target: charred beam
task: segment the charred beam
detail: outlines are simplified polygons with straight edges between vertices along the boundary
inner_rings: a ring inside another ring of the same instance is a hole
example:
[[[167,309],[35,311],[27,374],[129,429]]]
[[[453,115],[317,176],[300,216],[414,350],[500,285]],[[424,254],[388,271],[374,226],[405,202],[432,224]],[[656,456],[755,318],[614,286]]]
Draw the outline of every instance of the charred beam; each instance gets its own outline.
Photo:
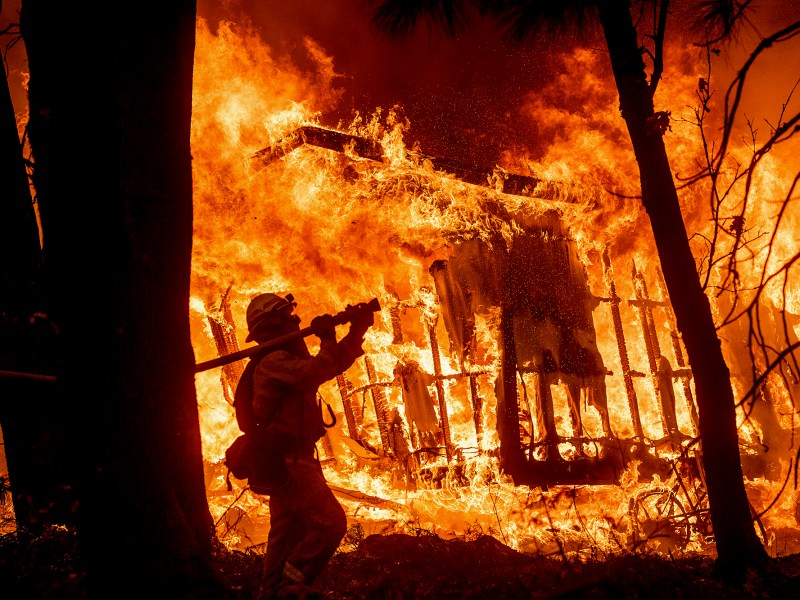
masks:
[[[657,378],[658,394],[665,432],[670,438],[676,438],[680,436],[680,433],[677,422],[676,407],[673,380],[673,371],[669,362],[663,355],[659,359],[659,369]]]
[[[388,404],[383,386],[373,385],[370,391],[375,411],[384,454],[388,455],[392,454],[393,449],[390,441],[388,417]],[[375,384],[377,381],[375,370],[371,359],[366,355],[364,359],[367,376],[370,384]]]
[[[512,311],[504,306],[501,311],[500,325],[501,349],[501,380],[498,389],[498,404],[497,425],[500,442],[500,460],[502,469],[511,475],[515,480],[524,461],[521,448],[519,429],[519,412],[517,386],[517,373],[518,369]]]
[[[634,301],[630,299],[629,303],[636,306],[640,321],[642,334],[645,344],[652,383],[658,403],[664,434],[670,437],[669,424],[670,419],[667,414],[669,409],[668,400],[663,397],[662,380],[659,376],[659,362],[661,357],[659,344],[653,321],[652,310],[647,306],[646,297],[646,289],[643,276],[638,270],[634,261],[632,261],[632,280],[636,297]]]
[[[434,369],[435,384],[437,392],[439,411],[439,415],[444,446],[448,463],[452,460],[453,451],[451,442],[449,421],[447,411],[447,406],[442,379],[440,348],[438,342],[436,331],[436,322],[429,324],[428,328]]]
[[[4,370],[0,370],[0,379],[18,379],[36,381],[41,381],[51,383],[56,383],[59,379],[54,375],[50,375],[17,371]]]
[[[404,341],[401,316],[402,310],[399,305],[394,305],[389,308],[389,312],[392,329],[392,336],[393,334],[392,343],[395,344],[402,344]]]
[[[436,157],[410,153],[412,157],[421,158],[430,162],[434,169],[448,174],[462,181],[475,185],[490,187],[501,193],[530,197],[535,196],[554,200],[561,199],[555,186],[546,186],[542,180],[533,177],[510,173],[500,169],[466,163],[448,157]]]
[[[653,300],[649,298],[643,297],[629,300],[628,303],[633,306],[640,309],[651,310],[655,308],[664,308],[668,306],[667,302]]]
[[[235,325],[227,298],[232,288],[229,287],[222,296],[219,307],[207,313],[207,318],[219,356],[224,356],[239,351],[239,347]],[[244,371],[244,361],[240,360],[223,365],[221,373],[221,383],[224,395],[229,404],[233,404],[235,389]]]
[[[482,415],[482,405],[483,401],[478,391],[477,382],[477,375],[472,374],[468,375],[469,381],[470,398],[473,414],[473,419],[475,426],[476,436],[479,452],[481,451],[483,438]]]
[[[342,401],[345,418],[347,424],[349,437],[358,442],[360,438],[351,399],[352,393],[352,385],[343,373],[336,377],[337,384]]]
[[[660,412],[665,435],[672,439],[681,435],[678,427],[673,382],[673,372],[668,360],[662,356],[656,329],[653,311],[653,306],[663,306],[664,302],[653,302],[650,298],[646,282],[643,273],[638,271],[634,262],[633,267],[633,283],[639,310],[642,321],[647,350],[657,398],[659,403]]]
[[[548,182],[535,177],[511,173],[499,168],[473,164],[446,157],[435,157],[416,152],[407,152],[408,158],[419,163],[428,162],[436,170],[447,174],[466,183],[490,188],[500,193],[565,202],[576,202],[577,198],[563,185],[556,182]],[[255,153],[252,157],[253,162],[262,166],[267,166],[306,144],[351,155],[378,162],[383,162],[383,152],[380,144],[358,136],[313,125],[306,125],[295,130],[274,144]]]
[[[613,279],[610,259],[607,247],[602,256],[605,278],[609,296],[609,300],[614,328],[629,408],[635,435],[640,439],[644,438],[643,429],[635,390],[630,365],[619,306],[622,300],[617,294],[615,284]]]
[[[529,459],[534,458],[530,455],[535,443],[535,435],[537,431],[537,427],[535,423],[535,419],[539,421],[541,412],[537,407],[532,407],[531,404],[524,373],[529,372],[525,369],[521,368],[518,371],[519,381],[522,391],[522,395],[527,411],[527,419],[530,430],[528,454],[527,458]]]
[[[383,161],[383,154],[381,146],[363,138],[338,131],[314,126],[304,126],[297,129],[273,145],[257,152],[252,158],[259,163],[266,166],[306,144],[339,152],[349,151],[362,158],[377,161]]]
[[[635,306],[638,310],[642,327],[642,334],[645,342],[649,366],[651,373],[655,376],[658,372],[658,364],[661,354],[657,335],[654,324],[652,309],[649,305],[648,301],[646,283],[642,274],[637,269],[635,262],[632,262],[632,276],[636,298],[628,302],[632,305]]]

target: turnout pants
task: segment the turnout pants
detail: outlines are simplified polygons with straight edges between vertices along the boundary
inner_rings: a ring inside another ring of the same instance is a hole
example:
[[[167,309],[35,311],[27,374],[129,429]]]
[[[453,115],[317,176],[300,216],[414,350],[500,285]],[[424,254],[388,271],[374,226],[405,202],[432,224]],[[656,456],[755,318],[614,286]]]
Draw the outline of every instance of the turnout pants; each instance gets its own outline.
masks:
[[[317,578],[334,554],[347,530],[347,521],[345,513],[326,483],[320,463],[312,451],[297,453],[290,452],[285,458],[289,481],[271,493],[269,501],[270,523],[262,582],[262,590],[274,589],[287,582],[310,584]]]

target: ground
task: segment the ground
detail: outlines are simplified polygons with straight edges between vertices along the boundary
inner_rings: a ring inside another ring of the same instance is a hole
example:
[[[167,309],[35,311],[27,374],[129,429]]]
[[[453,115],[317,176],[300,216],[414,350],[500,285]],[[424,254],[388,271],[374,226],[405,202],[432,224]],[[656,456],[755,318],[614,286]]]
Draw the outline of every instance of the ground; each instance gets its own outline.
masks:
[[[800,599],[800,554],[774,559],[765,574],[752,574],[740,585],[726,584],[713,577],[713,562],[706,557],[674,559],[637,554],[628,554],[585,562],[532,556],[517,552],[488,535],[469,540],[446,540],[431,534],[373,536],[354,541],[349,551],[336,554],[317,583],[326,598],[333,600],[479,599],[606,600],[770,599],[783,600]],[[84,598],[85,582],[75,554],[75,536],[63,529],[54,529],[25,545],[19,543],[12,534],[0,537],[0,597],[5,600],[64,599]],[[219,576],[238,600],[251,600],[257,588],[262,558],[257,552],[228,551],[219,545],[214,556],[214,564]]]
[[[752,575],[739,586],[726,584],[713,577],[713,561],[706,557],[672,560],[654,556],[628,554],[584,563],[521,554],[488,535],[470,541],[446,540],[433,535],[373,535],[364,539],[354,551],[337,554],[316,584],[331,600],[481,599],[604,600],[771,599],[789,600],[800,597],[800,554],[774,560],[768,572],[762,576]],[[219,557],[220,572],[228,584],[246,592],[255,589],[260,567],[260,557],[234,552]]]

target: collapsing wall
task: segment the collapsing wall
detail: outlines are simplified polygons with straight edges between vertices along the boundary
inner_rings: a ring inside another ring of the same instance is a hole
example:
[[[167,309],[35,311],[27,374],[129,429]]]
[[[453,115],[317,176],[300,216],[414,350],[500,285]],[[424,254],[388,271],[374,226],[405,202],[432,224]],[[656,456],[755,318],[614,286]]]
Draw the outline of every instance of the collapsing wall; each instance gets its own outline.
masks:
[[[598,301],[589,292],[583,267],[574,249],[574,243],[565,235],[557,214],[553,211],[529,220],[507,249],[504,244],[491,245],[478,239],[456,245],[452,259],[434,264],[431,269],[442,308],[443,317],[455,352],[462,361],[470,358],[474,345],[474,315],[499,311],[503,363],[496,389],[498,396],[498,429],[506,463],[512,465],[537,459],[553,462],[561,459],[558,446],[563,439],[558,435],[550,387],[557,384],[565,385],[569,405],[571,425],[578,438],[582,435],[581,401],[588,403],[600,413],[604,437],[611,437],[605,382],[606,371],[596,343],[592,312]],[[521,407],[517,391],[533,389],[533,401]],[[582,441],[576,438],[576,446],[582,450]],[[519,422],[519,413],[525,417],[524,423]]]

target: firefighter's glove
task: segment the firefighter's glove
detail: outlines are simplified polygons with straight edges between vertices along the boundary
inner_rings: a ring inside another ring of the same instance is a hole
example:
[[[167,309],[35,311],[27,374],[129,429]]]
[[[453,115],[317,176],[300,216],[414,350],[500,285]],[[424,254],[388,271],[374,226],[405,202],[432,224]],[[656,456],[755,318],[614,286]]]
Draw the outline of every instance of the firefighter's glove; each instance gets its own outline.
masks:
[[[350,330],[356,334],[362,336],[374,323],[374,312],[366,308],[361,308],[354,311],[354,314],[351,320]]]
[[[336,341],[335,325],[332,316],[328,314],[315,317],[311,322],[310,325],[312,332],[322,340],[327,340]]]

